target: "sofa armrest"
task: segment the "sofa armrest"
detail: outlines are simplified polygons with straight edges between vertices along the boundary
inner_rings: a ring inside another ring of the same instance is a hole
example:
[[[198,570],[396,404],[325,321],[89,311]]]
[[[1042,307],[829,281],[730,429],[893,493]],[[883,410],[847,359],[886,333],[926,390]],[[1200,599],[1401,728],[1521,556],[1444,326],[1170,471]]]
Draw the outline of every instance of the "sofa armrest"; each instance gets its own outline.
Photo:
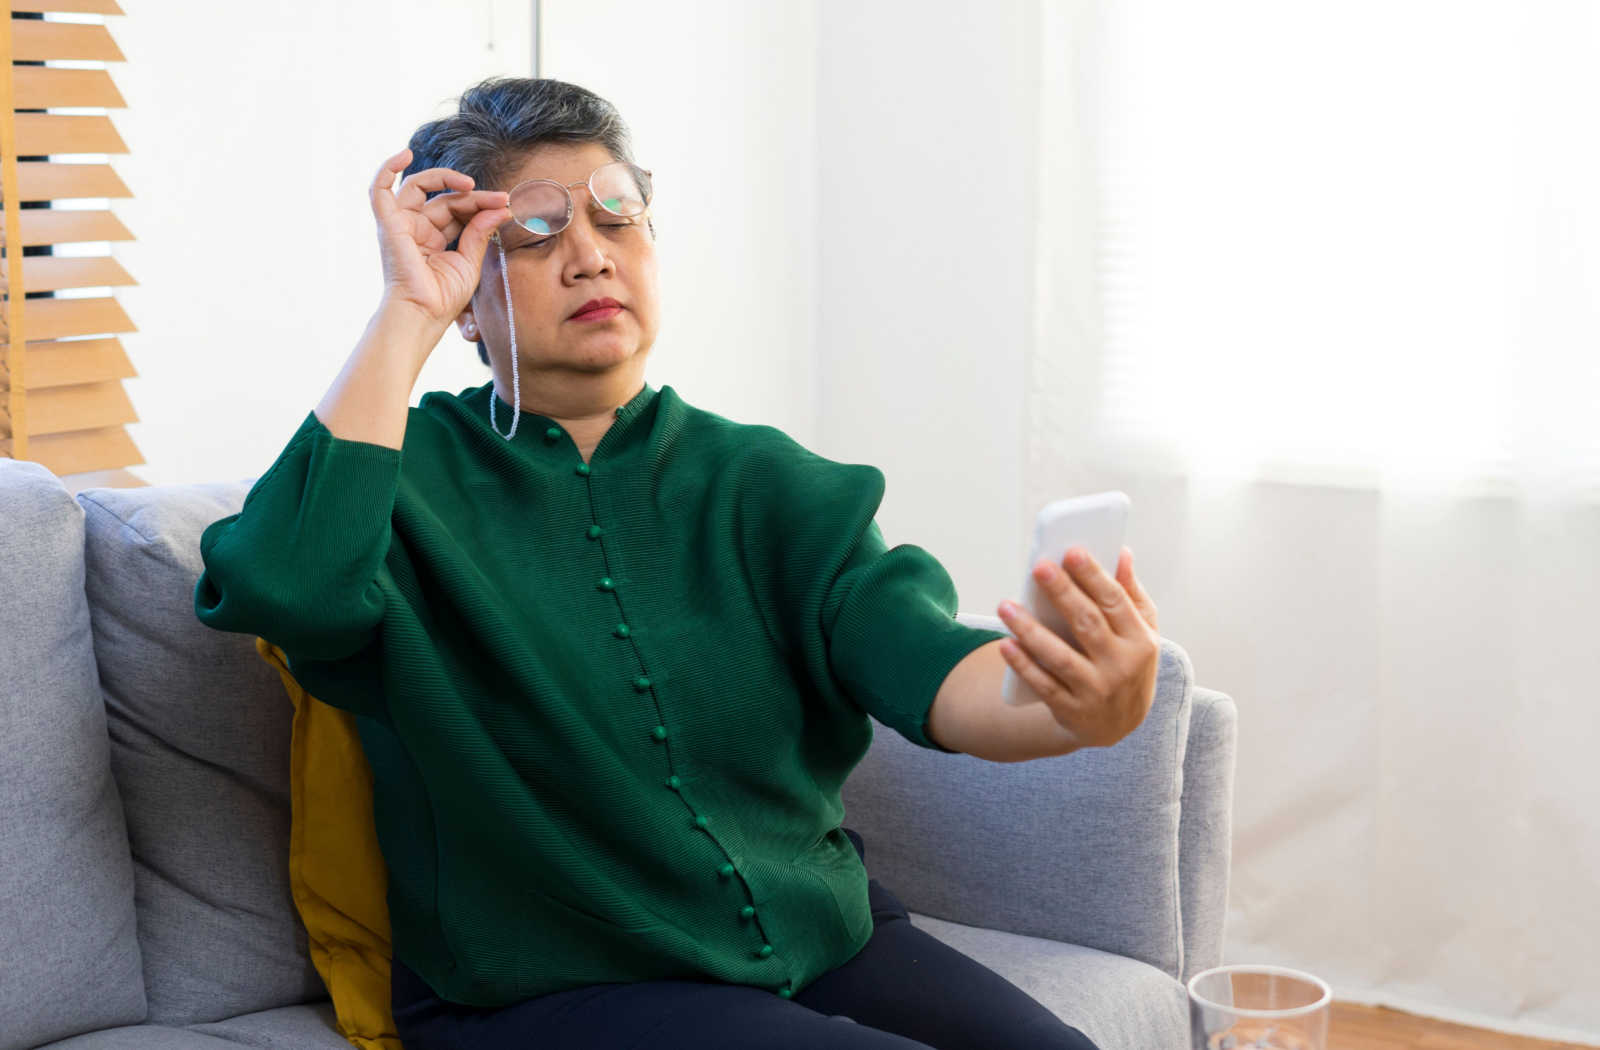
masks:
[[[1182,808],[1179,835],[1179,856],[1184,945],[1183,982],[1202,970],[1221,965],[1231,858],[1231,831],[1236,753],[1237,708],[1231,696],[1196,685],[1193,689],[1190,728],[1183,766]]]
[[[996,763],[969,755],[929,751],[881,729],[843,787],[844,824],[863,836],[868,874],[896,893],[910,910],[954,922],[1056,940],[1112,952],[1146,962],[1177,979],[1184,970],[1179,838],[1185,756],[1190,736],[1193,672],[1188,656],[1178,644],[1164,638],[1155,700],[1143,724],[1116,745],[1027,762]],[[1200,901],[1216,901],[1217,838],[1208,832],[1209,861],[1196,848],[1197,869],[1206,876]],[[998,618],[958,613],[961,623],[1009,631]],[[1196,796],[1212,799],[1213,788],[1196,787]],[[1209,931],[1217,920],[1213,914],[1199,928]],[[1208,826],[1217,827],[1214,808]]]

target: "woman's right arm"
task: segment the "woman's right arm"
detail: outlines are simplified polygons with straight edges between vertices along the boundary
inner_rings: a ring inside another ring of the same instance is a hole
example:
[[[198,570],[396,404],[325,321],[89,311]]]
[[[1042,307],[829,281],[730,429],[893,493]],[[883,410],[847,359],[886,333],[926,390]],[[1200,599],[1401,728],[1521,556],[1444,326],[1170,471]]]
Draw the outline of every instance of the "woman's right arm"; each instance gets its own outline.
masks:
[[[490,233],[510,216],[504,191],[473,191],[470,177],[446,168],[428,168],[406,177],[397,193],[389,188],[395,173],[404,167],[412,154],[409,148],[385,161],[369,188],[384,276],[384,296],[360,343],[317,408],[316,415],[335,436],[401,449],[412,390],[428,355],[476,290]],[[458,249],[448,252],[444,246],[459,237]]]
[[[247,493],[241,511],[207,525],[198,542],[204,567],[194,589],[194,609],[201,622],[214,629],[258,635],[283,648],[291,658],[332,661],[354,654],[373,640],[384,610],[384,593],[379,581],[392,541],[391,519],[403,452],[385,444],[339,438],[310,411],[283,451]]]
[[[248,492],[240,511],[209,524],[199,538],[204,569],[194,589],[194,609],[201,622],[216,629],[259,635],[293,658],[328,661],[349,657],[373,641],[384,610],[384,593],[379,581],[392,541],[392,518],[411,392],[428,356],[476,286],[489,231],[508,216],[502,192],[472,191],[470,178],[445,168],[428,169],[408,176],[397,195],[388,186],[409,157],[409,149],[387,160],[371,186],[385,276],[385,293],[364,334],[322,401],[302,422],[282,452]],[[459,249],[444,252],[444,244],[459,236]],[[427,201],[425,192],[456,187]]]
[[[428,320],[415,308],[403,302],[386,300],[370,319],[363,336],[315,410],[316,417],[335,437],[385,446],[398,451],[402,448],[411,394],[427,357],[446,329]]]

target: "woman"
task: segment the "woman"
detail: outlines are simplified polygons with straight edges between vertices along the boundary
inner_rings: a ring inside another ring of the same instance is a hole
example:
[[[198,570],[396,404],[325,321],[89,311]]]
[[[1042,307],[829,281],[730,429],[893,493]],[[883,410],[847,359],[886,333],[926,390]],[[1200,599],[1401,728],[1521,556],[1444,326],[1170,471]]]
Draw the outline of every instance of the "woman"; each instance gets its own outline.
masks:
[[[235,514],[204,530],[196,615],[218,629],[256,632],[284,649],[299,682],[320,699],[355,713],[374,778],[375,822],[389,873],[394,1017],[406,1050],[509,1047],[1092,1048],[1091,1042],[1009,981],[911,925],[899,900],[866,874],[861,836],[840,826],[839,788],[872,739],[869,714],[923,747],[949,751],[928,735],[926,716],[938,685],[964,656],[1007,635],[956,623],[956,590],[938,562],[915,545],[888,549],[874,519],[885,485],[879,469],[822,459],[771,426],[737,424],[643,381],[660,314],[649,174],[632,161],[625,124],[605,100],[560,80],[490,79],[462,95],[458,113],[421,127],[371,184],[386,286],[378,312],[334,385]],[[494,372],[484,386],[407,401],[423,361],[452,321]]]

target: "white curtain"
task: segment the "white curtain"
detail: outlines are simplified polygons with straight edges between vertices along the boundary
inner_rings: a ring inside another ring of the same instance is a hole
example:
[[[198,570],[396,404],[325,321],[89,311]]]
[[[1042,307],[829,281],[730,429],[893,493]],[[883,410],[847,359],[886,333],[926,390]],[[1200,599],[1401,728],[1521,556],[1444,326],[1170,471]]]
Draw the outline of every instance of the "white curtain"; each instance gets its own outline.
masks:
[[[1325,977],[1340,997],[1508,1031],[1600,1045],[1600,637],[1600,5],[1586,0],[1211,0],[1041,0],[1035,314],[1027,387],[1027,494],[1032,510],[1061,495],[1120,487],[1133,497],[1129,544],[1162,612],[1162,631],[1190,651],[1200,683],[1230,693],[1240,708],[1233,861],[1225,960],[1293,965]]]

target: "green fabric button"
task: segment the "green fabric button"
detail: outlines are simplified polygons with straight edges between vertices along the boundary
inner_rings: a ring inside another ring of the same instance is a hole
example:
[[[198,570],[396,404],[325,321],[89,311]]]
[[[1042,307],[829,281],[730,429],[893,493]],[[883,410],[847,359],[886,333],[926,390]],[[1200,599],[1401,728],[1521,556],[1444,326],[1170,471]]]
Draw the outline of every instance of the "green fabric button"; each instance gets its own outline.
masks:
[[[575,469],[576,473],[581,476],[588,476],[590,473],[590,467],[588,463],[580,463]]]
[[[769,944],[764,944],[758,953],[760,957],[765,958],[769,957],[774,952],[774,948]]]
[[[666,740],[668,733],[665,727],[658,725],[652,732],[655,739],[659,741]]]
[[[611,578],[607,577],[602,577],[597,584],[598,588],[604,591],[610,591],[614,589],[614,584]]]
[[[636,689],[641,692],[649,689],[651,684],[650,679],[644,675],[635,680]]]
[[[703,829],[708,826],[708,818],[704,815],[700,815],[695,818],[696,826]]]
[[[630,628],[625,624],[619,624],[614,633],[620,638],[627,638],[630,634]]]
[[[755,909],[751,905],[747,905],[742,908],[740,913],[742,918],[749,919],[755,914]]]
[[[734,866],[730,863],[725,863],[718,869],[721,876],[728,877],[734,873]]]
[[[545,437],[547,441],[552,442],[559,440],[562,434],[561,428],[554,426],[550,426],[545,433]]]
[[[790,998],[792,994],[791,990],[787,987],[779,990],[778,995],[786,999]]]
[[[665,782],[665,783],[668,788],[674,790],[678,790],[681,782],[677,775],[670,775]]]
[[[600,537],[603,531],[600,525],[594,524],[589,527],[587,532],[588,538],[592,540]]]

